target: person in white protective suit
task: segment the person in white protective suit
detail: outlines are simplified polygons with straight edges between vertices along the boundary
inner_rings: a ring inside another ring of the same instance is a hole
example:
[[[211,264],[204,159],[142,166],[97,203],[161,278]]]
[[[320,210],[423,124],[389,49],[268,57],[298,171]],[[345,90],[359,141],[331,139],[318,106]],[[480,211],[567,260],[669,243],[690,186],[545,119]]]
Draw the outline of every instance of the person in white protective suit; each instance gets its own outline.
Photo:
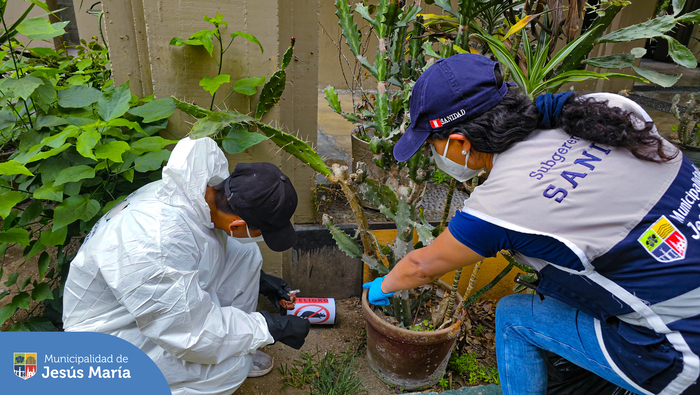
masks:
[[[301,347],[309,330],[309,322],[299,317],[255,312],[260,285],[273,300],[290,300],[289,287],[284,281],[261,273],[262,259],[256,240],[261,235],[271,250],[280,251],[290,248],[297,240],[290,219],[296,207],[297,197],[289,179],[270,163],[239,163],[229,177],[227,159],[213,140],[184,138],[175,147],[160,179],[137,190],[98,221],[87,237],[71,265],[64,292],[63,320],[65,331],[96,331],[120,337],[139,347],[155,362],[164,375],[173,394],[228,394],[239,387],[254,367],[254,358],[267,356],[256,349],[280,341],[297,349]]]

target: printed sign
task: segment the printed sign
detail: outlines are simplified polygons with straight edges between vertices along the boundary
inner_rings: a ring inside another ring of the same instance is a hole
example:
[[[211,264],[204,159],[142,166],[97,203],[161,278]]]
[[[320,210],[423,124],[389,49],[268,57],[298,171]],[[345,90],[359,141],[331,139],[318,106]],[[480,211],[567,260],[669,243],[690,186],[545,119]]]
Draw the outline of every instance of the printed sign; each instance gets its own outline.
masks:
[[[7,365],[12,357],[11,368],[6,366],[0,370],[0,383],[2,383],[2,394],[30,394],[113,395],[136,394],[163,395],[171,393],[165,378],[156,365],[144,352],[125,340],[107,334],[90,332],[0,332],[0,361],[4,360]],[[31,345],[30,351],[22,350],[22,345]]]
[[[311,324],[317,324],[332,325],[335,321],[336,307],[334,298],[298,298],[296,301],[296,309],[287,312],[288,315],[295,315],[309,320]]]

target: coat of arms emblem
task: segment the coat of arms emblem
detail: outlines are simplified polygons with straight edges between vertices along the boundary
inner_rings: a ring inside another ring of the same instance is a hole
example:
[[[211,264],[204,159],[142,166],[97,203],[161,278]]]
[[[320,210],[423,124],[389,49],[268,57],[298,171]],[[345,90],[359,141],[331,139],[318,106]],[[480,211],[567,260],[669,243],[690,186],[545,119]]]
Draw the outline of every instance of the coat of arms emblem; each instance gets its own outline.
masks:
[[[651,255],[657,260],[661,262],[671,262],[685,258],[687,246],[687,238],[664,216],[662,216],[647,229],[638,240],[647,251]]]
[[[37,370],[37,353],[13,353],[13,362],[14,374],[19,377],[25,380],[32,377],[36,374]]]

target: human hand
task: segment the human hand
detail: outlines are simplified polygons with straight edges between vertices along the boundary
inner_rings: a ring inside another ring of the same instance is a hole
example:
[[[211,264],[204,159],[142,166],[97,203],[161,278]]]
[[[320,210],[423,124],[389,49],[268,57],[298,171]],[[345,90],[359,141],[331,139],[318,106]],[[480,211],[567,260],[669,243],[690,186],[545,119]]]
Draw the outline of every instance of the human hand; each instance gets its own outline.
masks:
[[[266,274],[261,269],[259,293],[267,297],[270,301],[281,313],[285,313],[285,310],[292,309],[294,308],[294,303],[296,298],[294,294],[292,294],[290,286],[283,279]]]
[[[262,311],[261,314],[265,317],[268,327],[269,332],[274,337],[275,342],[279,341],[295,349],[300,349],[303,345],[310,329],[310,324],[309,320],[292,315],[286,315],[282,316],[278,315],[270,315],[267,311]]]
[[[364,283],[363,286],[364,289],[368,289],[368,299],[370,303],[377,305],[389,305],[389,298],[396,292],[384,293],[381,288],[381,285],[385,277],[379,277],[372,281],[373,282]]]

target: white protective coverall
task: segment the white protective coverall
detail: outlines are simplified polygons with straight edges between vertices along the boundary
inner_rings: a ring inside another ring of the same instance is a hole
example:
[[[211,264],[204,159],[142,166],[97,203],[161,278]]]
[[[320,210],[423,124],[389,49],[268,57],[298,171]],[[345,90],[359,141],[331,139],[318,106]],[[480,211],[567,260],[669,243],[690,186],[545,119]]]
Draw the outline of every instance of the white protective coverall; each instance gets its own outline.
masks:
[[[65,331],[96,331],[120,337],[139,347],[155,362],[164,375],[173,394],[223,394],[232,392],[242,384],[252,366],[252,356],[256,349],[274,342],[263,316],[256,311],[262,257],[256,243],[240,244],[221,230],[210,228],[211,219],[210,210],[204,198],[207,185],[216,185],[229,176],[227,159],[214,141],[208,138],[194,140],[186,138],[177,143],[160,180],[142,187],[100,219],[88,236],[72,263],[65,287],[63,319]]]

